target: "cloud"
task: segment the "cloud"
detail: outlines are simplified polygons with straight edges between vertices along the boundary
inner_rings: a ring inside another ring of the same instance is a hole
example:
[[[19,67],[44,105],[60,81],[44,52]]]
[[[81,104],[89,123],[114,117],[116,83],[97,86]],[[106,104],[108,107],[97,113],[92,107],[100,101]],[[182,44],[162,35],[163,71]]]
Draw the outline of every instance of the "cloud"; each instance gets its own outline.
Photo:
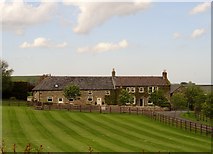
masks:
[[[97,44],[92,47],[87,47],[79,48],[78,47],[77,52],[82,53],[88,52],[93,53],[101,53],[109,51],[123,49],[128,47],[128,42],[125,40],[123,40],[121,41],[116,44],[117,43],[112,43],[102,42]]]
[[[203,3],[198,5],[191,10],[190,13],[192,15],[199,13],[205,12],[207,10],[211,7],[211,3],[209,2],[205,2]]]
[[[173,32],[173,37],[174,39],[178,39],[182,37],[182,36],[179,32],[175,32],[174,34]]]
[[[194,39],[197,38],[201,37],[205,32],[205,29],[203,28],[199,28],[201,29],[196,29],[192,32],[191,37],[192,38]]]
[[[23,43],[18,47],[23,48],[40,48],[38,47],[43,48],[63,48],[67,46],[67,43],[65,42],[58,44],[56,44],[49,39],[43,38],[44,37],[41,37],[34,39],[35,40],[31,43],[25,42]]]
[[[23,0],[15,0],[12,2],[0,2],[0,8],[1,12],[0,17],[0,23],[1,21],[3,27],[1,28],[4,30],[16,32],[16,34],[22,34],[26,28],[48,21],[51,17],[56,6],[56,3],[52,3],[45,1],[47,0],[42,0],[42,1],[38,6],[34,6],[29,3],[23,2]]]
[[[80,2],[71,2],[67,0],[64,0],[64,4],[67,5],[73,5],[78,7],[80,11],[77,18],[77,24],[73,29],[74,32],[79,33],[87,33],[89,32],[96,27],[101,25],[111,18],[115,16],[124,16],[132,14],[146,9],[150,6],[150,2],[147,0],[143,2],[139,1],[133,2],[107,2],[94,2],[90,3]]]

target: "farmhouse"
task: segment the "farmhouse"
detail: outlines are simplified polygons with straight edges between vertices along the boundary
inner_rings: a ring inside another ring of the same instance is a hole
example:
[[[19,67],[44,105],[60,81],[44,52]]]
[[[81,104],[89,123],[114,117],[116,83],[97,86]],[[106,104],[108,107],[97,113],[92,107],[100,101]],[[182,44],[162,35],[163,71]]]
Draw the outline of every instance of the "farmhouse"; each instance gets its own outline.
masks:
[[[139,106],[145,106],[153,104],[149,100],[150,94],[156,90],[162,90],[169,101],[170,97],[170,83],[167,77],[167,71],[162,72],[162,76],[117,76],[114,68],[111,76],[74,76],[76,77],[70,76],[48,76],[37,85],[33,90],[34,100],[41,102],[62,103],[90,104],[96,105],[113,104],[118,104],[120,91],[123,89],[125,89],[134,96],[134,100],[133,104]],[[81,92],[81,96],[77,100],[73,100],[72,98],[68,100],[63,94],[63,90],[68,84],[73,84],[79,86]]]

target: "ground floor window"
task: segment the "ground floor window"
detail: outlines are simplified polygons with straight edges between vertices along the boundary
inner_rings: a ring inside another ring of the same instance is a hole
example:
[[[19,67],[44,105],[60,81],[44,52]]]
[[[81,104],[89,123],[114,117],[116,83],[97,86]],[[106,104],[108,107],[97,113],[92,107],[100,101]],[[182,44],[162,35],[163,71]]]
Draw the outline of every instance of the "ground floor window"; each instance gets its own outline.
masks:
[[[53,102],[53,97],[49,97],[51,96],[47,97],[47,102]]]
[[[93,101],[93,97],[91,96],[89,96],[87,100],[90,102],[92,102]]]
[[[75,100],[72,98],[70,98],[69,101],[72,102]]]

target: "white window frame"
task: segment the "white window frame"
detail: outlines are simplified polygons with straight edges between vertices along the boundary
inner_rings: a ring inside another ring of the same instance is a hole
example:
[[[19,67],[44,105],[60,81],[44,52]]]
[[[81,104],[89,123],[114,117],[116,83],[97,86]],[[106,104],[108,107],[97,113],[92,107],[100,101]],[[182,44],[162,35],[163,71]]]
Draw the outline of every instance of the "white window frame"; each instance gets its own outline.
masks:
[[[135,87],[131,87],[130,91],[131,90],[130,92],[132,93],[135,93]]]
[[[53,97],[52,96],[48,96],[47,98],[47,102],[53,102]],[[51,101],[48,100],[51,99]]]
[[[144,93],[144,87],[139,87],[139,89],[138,87],[139,93]]]
[[[153,102],[149,103],[149,99],[151,98],[148,98],[148,100],[147,104],[149,105],[153,105]]]
[[[110,91],[108,89],[106,92],[105,90],[105,95],[110,95]]]
[[[150,95],[153,91],[153,87],[148,87],[148,92]],[[151,89],[151,93],[150,91]]]
[[[131,87],[127,87],[126,90],[126,91],[130,92],[131,91]]]
[[[93,102],[93,97],[94,96],[88,96],[87,101],[89,102]],[[92,100],[88,100],[91,99],[92,99]]]
[[[88,95],[93,95],[93,91],[88,91]]]
[[[58,98],[58,104],[59,103],[63,103],[63,99],[64,98]],[[61,102],[59,99],[62,99]]]
[[[72,98],[67,99],[71,102],[73,102],[75,100]]]

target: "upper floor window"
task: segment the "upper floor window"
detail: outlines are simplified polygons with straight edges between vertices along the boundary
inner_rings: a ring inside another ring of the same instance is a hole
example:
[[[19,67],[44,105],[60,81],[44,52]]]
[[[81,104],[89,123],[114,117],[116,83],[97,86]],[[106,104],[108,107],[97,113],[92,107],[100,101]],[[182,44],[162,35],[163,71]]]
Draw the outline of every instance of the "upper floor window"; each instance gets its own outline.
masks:
[[[135,93],[135,87],[127,87],[126,90],[130,93]]]
[[[153,92],[158,90],[158,87],[148,87],[148,92],[149,94]]]
[[[105,95],[110,95],[110,91],[108,90],[109,91],[105,91]]]
[[[139,93],[144,93],[144,87],[139,87]]]
[[[91,95],[94,93],[92,91],[88,91],[88,94]]]

